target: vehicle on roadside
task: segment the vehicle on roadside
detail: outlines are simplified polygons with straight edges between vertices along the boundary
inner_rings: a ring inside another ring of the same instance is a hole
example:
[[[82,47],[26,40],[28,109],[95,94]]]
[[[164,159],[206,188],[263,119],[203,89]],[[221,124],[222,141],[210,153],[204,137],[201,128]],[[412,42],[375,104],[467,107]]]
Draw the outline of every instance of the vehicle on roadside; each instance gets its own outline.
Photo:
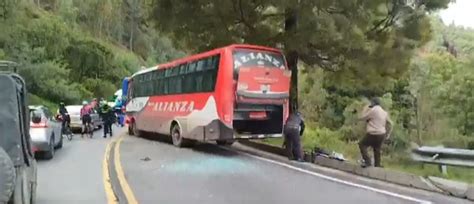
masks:
[[[71,123],[70,126],[72,130],[81,130],[82,128],[82,122],[80,118],[80,111],[82,107],[82,105],[67,105],[66,108],[69,114],[71,119]],[[103,126],[103,122],[96,110],[93,110],[93,113],[91,114],[93,129],[99,129]]]
[[[195,141],[215,141],[221,145],[230,145],[235,139],[253,138],[282,137],[283,127],[289,112],[289,97],[291,72],[288,68],[284,56],[280,50],[261,46],[236,44],[180,59],[139,71],[123,81],[129,85],[125,94],[127,98],[126,105],[127,121],[129,125],[129,133],[138,135],[143,131],[171,135],[173,144],[180,147],[187,144],[191,144]]]
[[[37,165],[31,145],[31,139],[29,133],[30,124],[29,113],[26,103],[27,92],[25,82],[19,75],[9,72],[4,72],[0,70],[0,158],[0,203],[17,204],[30,204],[35,203],[36,196],[37,176]],[[0,61],[0,68],[13,68],[17,67],[16,63],[5,61]]]
[[[29,131],[32,139],[33,149],[37,155],[40,155],[46,159],[52,159],[55,153],[55,149],[62,148],[63,144],[62,129],[62,121],[57,120],[52,113],[48,108],[44,106],[39,105],[37,106],[29,106],[31,123],[30,121],[30,129]]]

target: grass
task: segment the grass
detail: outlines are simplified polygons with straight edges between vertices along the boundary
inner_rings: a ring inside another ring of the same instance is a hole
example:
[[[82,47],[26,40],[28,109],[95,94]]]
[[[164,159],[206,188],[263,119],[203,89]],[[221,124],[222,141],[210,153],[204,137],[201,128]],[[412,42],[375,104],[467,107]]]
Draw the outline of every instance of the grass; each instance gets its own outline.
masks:
[[[457,167],[448,166],[448,174],[444,175],[438,170],[438,165],[422,164],[411,160],[409,150],[401,150],[397,151],[389,149],[385,146],[385,152],[382,157],[382,163],[385,168],[411,173],[422,176],[433,176],[451,179],[474,184],[474,170],[469,168]],[[322,128],[323,129],[307,129],[307,130],[302,138],[303,148],[306,151],[311,151],[315,147],[319,147],[329,151],[334,151],[343,154],[346,159],[353,163],[361,158],[358,146],[357,141],[351,142],[346,142],[340,139],[341,137],[338,132]],[[272,138],[263,140],[265,143],[277,146],[281,146],[283,142],[283,138]]]

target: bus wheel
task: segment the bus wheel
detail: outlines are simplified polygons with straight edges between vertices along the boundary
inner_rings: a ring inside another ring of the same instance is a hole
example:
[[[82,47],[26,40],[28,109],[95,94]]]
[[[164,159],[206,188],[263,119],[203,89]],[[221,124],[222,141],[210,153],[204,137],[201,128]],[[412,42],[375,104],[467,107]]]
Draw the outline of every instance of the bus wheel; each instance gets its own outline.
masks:
[[[234,140],[218,140],[215,142],[219,145],[224,146],[231,146],[234,142]]]
[[[132,125],[132,131],[133,135],[139,137],[141,136],[141,132],[137,127],[137,126],[135,122],[133,122]]]
[[[185,146],[185,142],[183,136],[182,138],[181,131],[179,125],[175,124],[174,124],[171,129],[171,133],[172,141],[173,145],[177,147],[183,147]]]
[[[132,123],[131,122],[128,126],[128,134],[130,135],[134,135],[134,132]]]

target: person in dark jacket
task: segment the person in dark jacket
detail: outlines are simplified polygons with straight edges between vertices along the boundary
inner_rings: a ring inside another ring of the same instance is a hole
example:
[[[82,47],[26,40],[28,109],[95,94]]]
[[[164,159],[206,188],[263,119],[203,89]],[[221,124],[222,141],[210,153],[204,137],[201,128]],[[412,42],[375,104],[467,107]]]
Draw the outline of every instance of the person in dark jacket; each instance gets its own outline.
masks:
[[[115,121],[115,114],[111,107],[107,104],[106,103],[101,107],[100,112],[104,125],[104,133],[103,137],[106,138],[107,136],[107,134],[108,132],[111,138],[113,136],[112,129],[112,125]]]
[[[61,117],[62,121],[62,132],[64,132],[66,125],[69,125],[71,121],[70,122],[70,117],[67,110],[65,106],[65,104],[64,102],[60,102],[59,106],[58,113]]]
[[[287,149],[289,159],[292,160],[296,160],[301,162],[303,161],[301,144],[300,139],[300,138],[304,131],[305,127],[304,120],[300,112],[295,112],[291,114],[290,115],[287,120],[284,129],[284,135],[285,139],[284,146],[286,146],[286,151]]]

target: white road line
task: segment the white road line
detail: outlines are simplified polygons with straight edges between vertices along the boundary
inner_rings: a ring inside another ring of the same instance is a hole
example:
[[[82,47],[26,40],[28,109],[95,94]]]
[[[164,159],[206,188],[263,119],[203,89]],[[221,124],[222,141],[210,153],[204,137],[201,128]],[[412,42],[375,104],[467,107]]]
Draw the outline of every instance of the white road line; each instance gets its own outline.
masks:
[[[378,189],[371,187],[339,179],[314,172],[300,168],[291,165],[276,161],[268,159],[248,153],[239,151],[238,152],[253,158],[261,160],[267,162],[275,164],[291,169],[301,172],[305,173],[322,178],[328,180],[335,182],[344,184],[350,186],[363,189],[390,196],[406,200],[423,204],[432,204],[432,202],[431,201],[423,200],[403,195],[400,194],[387,191]],[[228,149],[234,151],[236,150]]]

